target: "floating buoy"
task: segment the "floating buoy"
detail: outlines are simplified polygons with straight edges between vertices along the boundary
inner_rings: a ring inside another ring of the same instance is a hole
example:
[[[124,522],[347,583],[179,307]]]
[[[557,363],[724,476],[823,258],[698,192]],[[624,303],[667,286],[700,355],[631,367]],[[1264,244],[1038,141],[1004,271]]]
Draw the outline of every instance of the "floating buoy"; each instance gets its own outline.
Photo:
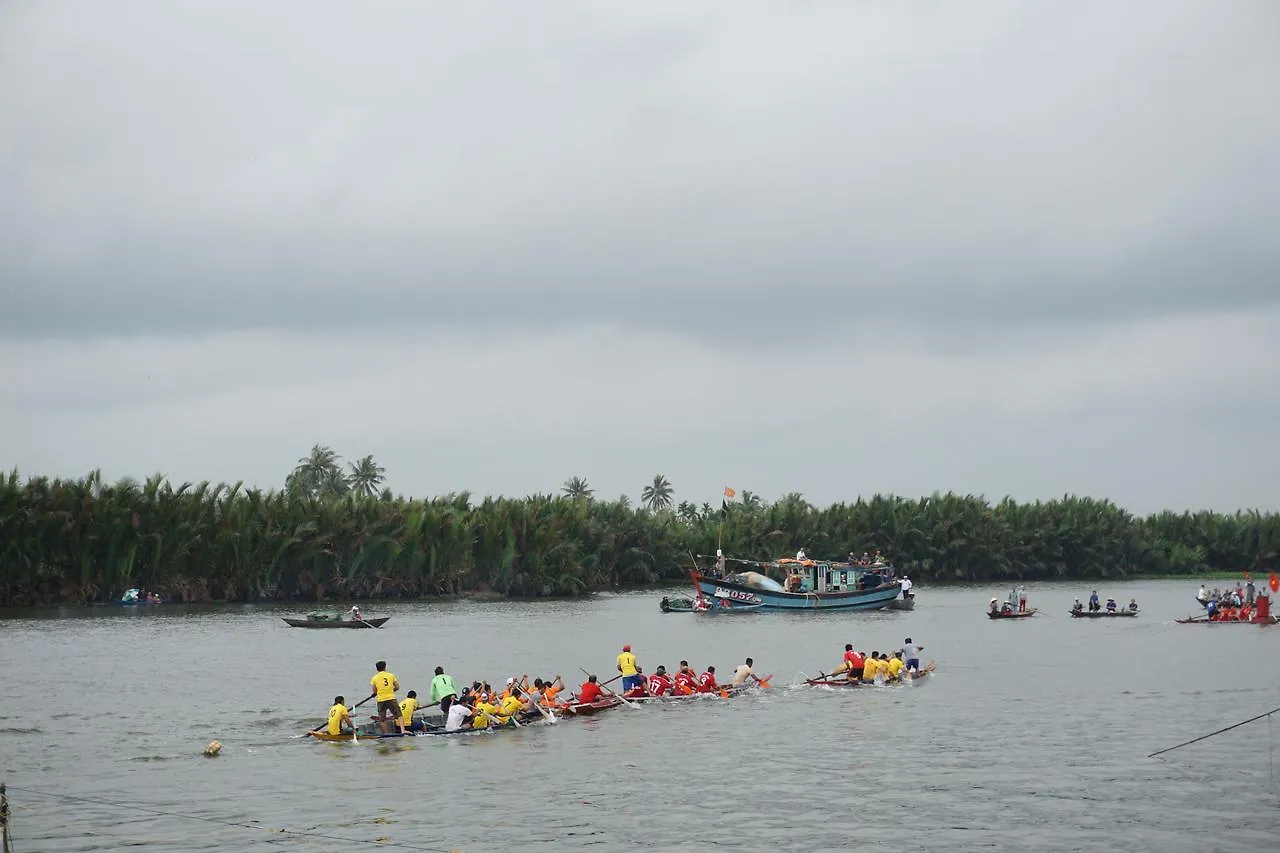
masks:
[[[203,751],[203,755],[207,757],[215,757],[219,754],[222,747],[221,742],[214,740],[209,743]]]

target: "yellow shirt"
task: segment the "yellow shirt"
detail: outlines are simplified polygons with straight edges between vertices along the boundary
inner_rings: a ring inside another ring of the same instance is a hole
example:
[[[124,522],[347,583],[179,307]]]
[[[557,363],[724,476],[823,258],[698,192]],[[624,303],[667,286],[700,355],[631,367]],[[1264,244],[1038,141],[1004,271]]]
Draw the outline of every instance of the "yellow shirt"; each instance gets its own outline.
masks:
[[[632,676],[637,675],[636,658],[631,652],[624,652],[618,655],[617,662],[623,676]]]
[[[498,709],[494,706],[486,702],[477,702],[474,707],[474,715],[472,719],[472,728],[484,728],[490,726],[494,721],[494,717],[498,716]]]
[[[343,704],[335,704],[331,708],[328,714],[328,721],[327,732],[331,735],[340,735],[342,732],[341,725],[344,720],[350,721],[350,712]]]
[[[873,680],[880,667],[880,663],[878,659],[867,657],[864,662],[863,680],[869,681]]]
[[[500,707],[501,713],[508,716],[517,713],[522,707],[522,703],[519,698],[512,696],[507,696],[502,702]]]
[[[887,665],[887,674],[892,677],[898,677],[901,671],[905,668],[905,663],[900,659],[895,657],[890,659]]]
[[[400,703],[402,722],[403,726],[408,727],[412,725],[414,712],[421,706],[416,698],[408,698]]]
[[[376,674],[371,680],[371,684],[376,692],[376,698],[378,702],[393,700],[396,698],[395,693],[399,688],[398,680],[392,673],[385,671]]]

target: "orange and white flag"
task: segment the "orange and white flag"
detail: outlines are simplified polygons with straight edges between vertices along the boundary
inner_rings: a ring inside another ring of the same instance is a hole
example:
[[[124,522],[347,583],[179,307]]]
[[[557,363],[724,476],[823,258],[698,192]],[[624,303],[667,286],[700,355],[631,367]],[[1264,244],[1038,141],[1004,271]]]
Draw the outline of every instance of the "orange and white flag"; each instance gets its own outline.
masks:
[[[724,496],[728,498],[732,498],[736,496],[736,492],[733,488],[726,486],[724,490]]]

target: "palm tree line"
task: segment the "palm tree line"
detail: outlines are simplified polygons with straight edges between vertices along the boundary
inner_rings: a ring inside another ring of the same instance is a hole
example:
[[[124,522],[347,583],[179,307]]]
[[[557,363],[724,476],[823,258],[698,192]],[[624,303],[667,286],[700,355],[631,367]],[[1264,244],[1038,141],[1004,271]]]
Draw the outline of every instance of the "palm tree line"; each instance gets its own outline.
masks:
[[[718,545],[731,557],[765,562],[803,547],[811,556],[838,559],[851,552],[878,550],[918,581],[977,582],[1194,575],[1210,571],[1269,571],[1280,557],[1280,516],[1273,513],[1164,512],[1140,518],[1109,501],[1075,496],[1025,503],[949,493],[914,499],[883,494],[819,508],[793,492],[772,503],[745,489],[718,505],[675,500],[674,486],[661,473],[642,489],[638,507],[625,498],[599,500],[585,477],[569,478],[558,493],[474,500],[465,492],[424,499],[404,498],[385,488],[385,472],[370,455],[346,465],[332,449],[317,445],[295,465],[281,490],[245,489],[242,484],[174,483],[162,476],[107,483],[98,471],[80,479],[20,478],[16,470],[0,480],[0,603],[8,605],[109,602],[134,585],[187,601],[232,601],[406,598],[480,591],[515,597],[561,596],[687,580],[694,555],[713,553]]]

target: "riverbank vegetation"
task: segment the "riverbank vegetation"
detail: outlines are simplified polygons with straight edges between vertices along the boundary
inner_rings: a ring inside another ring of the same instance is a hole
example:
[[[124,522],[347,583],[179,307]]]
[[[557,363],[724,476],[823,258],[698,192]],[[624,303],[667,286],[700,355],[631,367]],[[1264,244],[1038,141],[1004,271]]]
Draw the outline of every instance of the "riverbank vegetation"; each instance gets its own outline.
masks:
[[[1280,560],[1280,514],[1167,512],[1138,518],[1106,500],[1072,497],[1030,504],[948,493],[917,499],[881,495],[820,508],[793,493],[771,504],[745,490],[719,505],[673,501],[674,489],[662,474],[644,487],[642,504],[598,499],[584,478],[570,478],[560,493],[476,500],[466,493],[416,500],[381,490],[383,471],[369,456],[343,470],[333,452],[319,446],[302,460],[279,492],[244,488],[239,484],[174,484],[162,477],[108,483],[96,472],[80,479],[21,478],[16,470],[0,481],[0,605],[112,601],[132,585],[183,600],[356,600],[491,591],[515,597],[575,595],[687,578],[693,554],[714,554],[718,540],[729,557],[766,561],[804,548],[812,558],[841,559],[851,552],[879,551],[918,582],[1094,579],[1271,570]]]

